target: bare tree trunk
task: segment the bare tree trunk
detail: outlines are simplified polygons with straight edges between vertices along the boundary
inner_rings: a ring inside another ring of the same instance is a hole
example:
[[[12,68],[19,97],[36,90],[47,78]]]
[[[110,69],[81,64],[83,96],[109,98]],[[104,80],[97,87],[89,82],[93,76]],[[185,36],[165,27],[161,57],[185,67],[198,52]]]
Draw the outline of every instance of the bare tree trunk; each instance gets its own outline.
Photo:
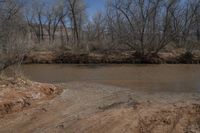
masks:
[[[68,30],[62,18],[61,21],[61,22],[64,28],[67,41],[68,43],[69,41],[69,39]]]

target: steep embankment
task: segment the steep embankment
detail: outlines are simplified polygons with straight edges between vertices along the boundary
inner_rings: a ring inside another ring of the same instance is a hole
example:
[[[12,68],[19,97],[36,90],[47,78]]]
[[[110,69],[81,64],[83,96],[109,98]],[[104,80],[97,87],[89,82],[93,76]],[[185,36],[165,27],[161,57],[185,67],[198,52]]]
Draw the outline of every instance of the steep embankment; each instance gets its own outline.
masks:
[[[42,133],[46,132],[51,133],[57,132],[62,133],[114,133],[149,133],[153,132],[160,133],[182,133],[189,132],[193,133],[200,132],[200,95],[189,93],[181,93],[177,94],[169,93],[153,93],[137,92],[133,90],[111,86],[107,86],[96,84],[75,82],[61,85],[65,88],[61,95],[49,101],[44,102],[34,108],[30,108],[21,112],[9,114],[0,119],[0,132],[33,132]]]
[[[155,56],[151,55],[146,56],[142,59],[136,55],[133,51],[121,52],[116,52],[100,53],[102,54],[96,53],[84,54],[78,53],[74,53],[69,51],[65,52],[31,52],[30,54],[26,55],[24,59],[24,63],[30,64],[31,63],[45,63],[49,64],[53,63],[82,64],[124,64],[139,64],[143,63],[154,64],[160,64],[164,63],[173,64],[199,64],[200,62],[200,55],[199,51],[194,52],[193,55],[189,54],[183,54],[186,52],[182,50],[178,51],[177,49],[177,51],[167,52],[162,52]]]

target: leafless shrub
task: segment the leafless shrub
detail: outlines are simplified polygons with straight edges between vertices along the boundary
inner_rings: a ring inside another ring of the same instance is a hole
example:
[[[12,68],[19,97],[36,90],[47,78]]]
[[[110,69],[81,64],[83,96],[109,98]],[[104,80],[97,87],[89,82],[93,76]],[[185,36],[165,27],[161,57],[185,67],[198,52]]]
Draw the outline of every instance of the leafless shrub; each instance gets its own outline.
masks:
[[[5,0],[7,1],[2,1],[0,4],[0,18],[1,16],[0,23],[0,51],[1,55],[0,60],[0,70],[1,70],[12,64],[21,62],[24,55],[27,49],[28,40],[27,36],[26,23],[27,22],[23,21],[23,16],[21,10],[23,5],[22,1],[18,0],[15,1],[11,0]]]
[[[1,53],[13,53],[14,50],[17,55],[16,49],[19,49],[18,53],[23,53],[22,45],[30,41],[34,43],[35,49],[42,49],[46,50],[53,49],[56,47],[66,49],[73,49],[73,51],[79,51],[83,50],[88,51],[97,50],[101,51],[106,50],[128,50],[135,51],[138,57],[143,58],[156,56],[162,50],[166,50],[167,47],[180,48],[185,49],[187,53],[192,53],[193,50],[198,48],[200,43],[200,0],[187,0],[183,1],[179,0],[108,0],[104,11],[99,11],[92,17],[88,18],[86,10],[87,4],[82,0],[55,0],[49,3],[44,0],[27,0],[24,5],[23,10],[21,4],[25,0],[1,0],[0,3],[0,31]]]

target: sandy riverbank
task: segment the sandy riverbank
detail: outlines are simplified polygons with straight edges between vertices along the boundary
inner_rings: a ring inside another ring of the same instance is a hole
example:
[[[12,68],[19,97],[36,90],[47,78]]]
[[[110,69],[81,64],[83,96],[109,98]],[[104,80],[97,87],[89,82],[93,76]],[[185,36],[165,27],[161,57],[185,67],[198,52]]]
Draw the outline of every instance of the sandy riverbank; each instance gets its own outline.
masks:
[[[173,93],[150,93],[131,90],[129,89],[112,86],[107,86],[99,84],[95,84],[84,82],[72,82],[70,83],[60,85],[64,90],[60,95],[48,100],[39,100],[37,106],[24,109],[24,110],[7,114],[0,118],[0,132],[40,132],[45,133],[43,132],[83,133],[81,132],[90,133],[131,133],[173,133],[182,133],[189,132],[193,133],[200,132],[200,95],[191,93],[181,93],[177,94]]]

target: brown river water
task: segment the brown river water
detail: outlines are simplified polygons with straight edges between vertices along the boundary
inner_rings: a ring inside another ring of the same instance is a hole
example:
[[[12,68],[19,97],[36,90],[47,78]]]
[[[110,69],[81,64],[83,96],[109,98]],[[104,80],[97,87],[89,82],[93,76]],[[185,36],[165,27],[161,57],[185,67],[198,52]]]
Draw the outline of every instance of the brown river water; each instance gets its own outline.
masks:
[[[48,65],[38,64],[32,65],[24,65],[20,67],[22,71],[26,77],[34,81],[49,83],[58,83],[77,82],[81,82],[98,83],[108,85],[110,85],[138,90],[142,91],[159,92],[165,91],[170,92],[200,92],[200,65],[75,65],[53,64]]]

